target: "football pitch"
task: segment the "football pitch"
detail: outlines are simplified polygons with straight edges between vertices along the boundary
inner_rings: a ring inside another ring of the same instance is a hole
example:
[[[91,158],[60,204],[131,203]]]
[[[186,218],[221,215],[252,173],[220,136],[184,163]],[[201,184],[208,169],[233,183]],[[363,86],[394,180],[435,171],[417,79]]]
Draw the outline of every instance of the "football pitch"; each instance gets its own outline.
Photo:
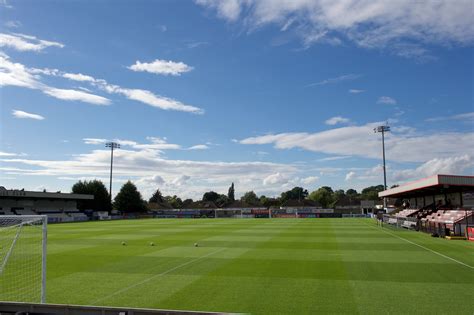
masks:
[[[47,283],[47,302],[88,305],[120,306],[262,314],[319,314],[338,313],[365,314],[474,314],[474,242],[436,239],[422,233],[378,227],[372,219],[147,219],[48,225]]]

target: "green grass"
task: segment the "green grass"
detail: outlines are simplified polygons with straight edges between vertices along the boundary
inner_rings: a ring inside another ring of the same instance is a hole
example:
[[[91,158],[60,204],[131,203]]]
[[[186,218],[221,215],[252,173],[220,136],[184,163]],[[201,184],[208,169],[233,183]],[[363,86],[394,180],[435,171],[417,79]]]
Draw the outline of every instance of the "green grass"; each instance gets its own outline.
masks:
[[[403,230],[381,229],[368,219],[201,219],[195,220],[150,219],[48,225],[48,257],[47,302],[77,304],[236,312],[259,314],[322,314],[335,313],[368,314],[474,314],[474,243],[431,238],[425,234]],[[192,246],[197,241],[200,247]],[[126,247],[120,244],[126,240]]]

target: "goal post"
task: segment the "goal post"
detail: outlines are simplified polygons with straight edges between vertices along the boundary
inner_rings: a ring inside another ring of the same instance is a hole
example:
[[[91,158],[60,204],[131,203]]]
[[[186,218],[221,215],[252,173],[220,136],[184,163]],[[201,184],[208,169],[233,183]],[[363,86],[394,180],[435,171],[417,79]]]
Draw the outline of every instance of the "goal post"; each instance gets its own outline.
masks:
[[[46,262],[47,230],[47,216],[43,215],[0,215],[0,301],[30,302],[35,303],[45,303],[46,295]]]

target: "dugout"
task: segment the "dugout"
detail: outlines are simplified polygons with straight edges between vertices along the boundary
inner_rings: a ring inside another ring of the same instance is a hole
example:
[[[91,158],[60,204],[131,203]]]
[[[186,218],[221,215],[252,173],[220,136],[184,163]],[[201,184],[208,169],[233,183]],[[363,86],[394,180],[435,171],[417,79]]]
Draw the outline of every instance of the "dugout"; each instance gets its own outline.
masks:
[[[417,222],[417,229],[437,235],[442,236],[460,236],[465,234],[466,227],[474,225],[474,176],[444,175],[435,175],[430,177],[407,183],[403,185],[380,192],[378,197],[402,200],[409,207],[395,214],[398,220],[409,220],[413,222]]]

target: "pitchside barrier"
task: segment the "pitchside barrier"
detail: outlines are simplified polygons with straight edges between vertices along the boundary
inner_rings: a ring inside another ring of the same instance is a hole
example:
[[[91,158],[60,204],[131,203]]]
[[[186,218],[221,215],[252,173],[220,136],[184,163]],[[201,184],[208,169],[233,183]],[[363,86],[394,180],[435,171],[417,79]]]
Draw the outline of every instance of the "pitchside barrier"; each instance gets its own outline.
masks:
[[[414,230],[419,230],[419,223],[417,219],[408,217],[406,218],[394,217],[384,213],[383,218],[383,223],[400,228],[404,228]]]
[[[204,315],[233,314],[231,313],[207,312],[197,311],[168,310],[158,309],[132,308],[87,306],[56,304],[36,304],[12,302],[0,302],[0,314],[12,314],[49,315],[58,315],[62,314],[79,315],[165,315],[193,315],[197,314]]]
[[[466,231],[467,233],[466,232],[467,236],[467,239],[470,241],[474,241],[474,227],[467,227]]]

